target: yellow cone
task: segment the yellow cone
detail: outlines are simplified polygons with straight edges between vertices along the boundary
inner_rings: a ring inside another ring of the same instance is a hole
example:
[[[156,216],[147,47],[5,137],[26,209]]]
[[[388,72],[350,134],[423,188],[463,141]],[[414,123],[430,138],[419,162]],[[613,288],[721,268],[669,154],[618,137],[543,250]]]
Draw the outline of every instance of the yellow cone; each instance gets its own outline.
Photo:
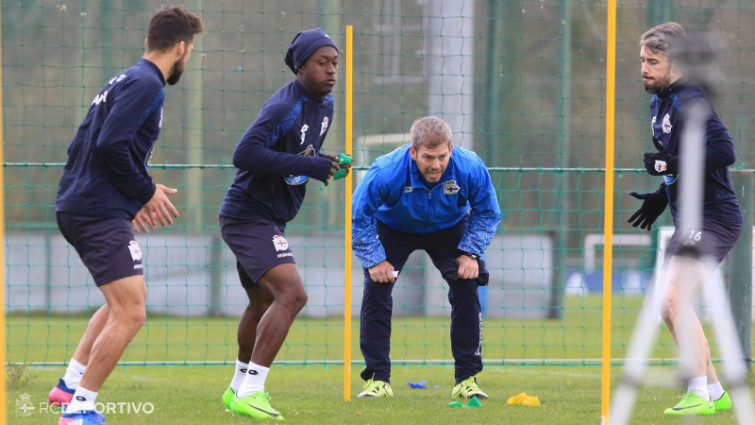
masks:
[[[540,406],[540,402],[538,396],[529,396],[525,393],[521,393],[513,397],[510,397],[507,402],[508,405],[535,406]]]
[[[525,393],[521,393],[513,397],[510,397],[507,402],[508,405],[522,405],[523,401],[528,397]]]

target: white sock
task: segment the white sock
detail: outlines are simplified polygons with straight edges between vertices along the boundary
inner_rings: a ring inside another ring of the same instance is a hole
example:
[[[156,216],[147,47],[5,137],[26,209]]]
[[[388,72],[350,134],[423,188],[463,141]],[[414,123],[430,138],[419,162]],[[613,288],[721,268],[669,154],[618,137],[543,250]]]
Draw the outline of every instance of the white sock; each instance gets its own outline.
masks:
[[[710,401],[710,396],[708,391],[707,380],[707,376],[701,376],[703,377],[694,378],[689,380],[687,392],[693,392],[706,400]]]
[[[234,375],[230,384],[230,388],[232,389],[234,393],[237,393],[245,378],[247,374],[248,364],[241,361],[237,359],[236,362],[235,371]]]
[[[720,381],[713,384],[709,384],[708,387],[708,391],[710,396],[713,401],[718,400],[722,397],[725,392],[720,382]]]
[[[98,393],[91,391],[79,386],[76,390],[70,403],[66,409],[67,414],[68,413],[76,412],[80,411],[95,410],[95,401]]]
[[[66,386],[71,389],[76,389],[86,369],[86,365],[84,365],[72,358],[70,361],[65,373],[64,377],[62,378]]]
[[[248,365],[248,370],[242,384],[237,392],[237,397],[241,398],[246,397],[258,391],[264,391],[264,384],[270,368],[258,365],[250,361]]]

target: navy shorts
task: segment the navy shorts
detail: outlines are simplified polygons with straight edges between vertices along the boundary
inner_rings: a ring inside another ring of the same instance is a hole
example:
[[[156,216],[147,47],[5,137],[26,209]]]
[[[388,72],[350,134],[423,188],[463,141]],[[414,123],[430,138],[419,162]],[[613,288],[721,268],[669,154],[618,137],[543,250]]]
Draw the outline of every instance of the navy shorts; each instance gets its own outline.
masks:
[[[664,260],[667,262],[672,256],[677,255],[686,248],[693,246],[697,248],[700,254],[713,257],[717,263],[720,263],[736,243],[742,231],[742,223],[724,223],[709,221],[704,221],[702,231],[694,231],[684,235],[681,229],[677,227],[667,246]]]
[[[97,286],[101,286],[119,279],[137,275],[143,275],[142,252],[134,237],[134,233],[131,223],[128,219],[115,217],[93,217],[61,212],[57,212],[56,216],[59,228],[65,239],[74,247],[83,263],[87,267]]]
[[[284,237],[283,227],[273,222],[261,218],[251,219],[241,219],[225,216],[220,216],[220,227],[222,237],[237,259],[237,267],[242,286],[247,289],[254,287],[266,272],[277,265],[288,263],[295,263],[295,259],[287,241]]]

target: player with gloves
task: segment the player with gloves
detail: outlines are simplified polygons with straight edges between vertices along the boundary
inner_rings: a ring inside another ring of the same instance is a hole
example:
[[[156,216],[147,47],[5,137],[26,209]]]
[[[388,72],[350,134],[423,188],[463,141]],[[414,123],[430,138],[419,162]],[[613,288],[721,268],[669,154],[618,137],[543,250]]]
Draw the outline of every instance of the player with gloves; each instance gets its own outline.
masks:
[[[668,290],[663,296],[663,318],[677,342],[679,329],[691,329],[695,336],[694,353],[689,353],[695,360],[693,375],[688,383],[687,393],[677,405],[664,411],[668,415],[706,415],[731,408],[731,401],[719,382],[712,364],[707,340],[699,320],[685,294],[699,289],[700,282],[685,281],[680,270],[700,265],[699,259],[685,255],[685,249],[693,245],[700,254],[711,257],[719,264],[736,242],[742,230],[743,217],[729,179],[728,168],[735,160],[734,145],[726,127],[712,108],[704,127],[704,180],[701,228],[688,232],[682,232],[679,221],[680,196],[678,179],[686,177],[678,174],[679,164],[684,158],[679,156],[682,130],[685,126],[685,106],[698,101],[710,103],[704,90],[683,78],[676,53],[680,51],[685,41],[684,29],[677,23],[669,22],[650,29],[641,38],[641,72],[646,92],[652,94],[651,107],[653,142],[657,151],[644,153],[644,164],[649,175],[662,176],[663,181],[656,191],[642,194],[631,192],[631,196],[643,201],[642,206],[627,220],[634,226],[649,230],[656,219],[669,206],[676,229],[666,249],[666,257]],[[687,285],[692,285],[692,291],[687,290]]]

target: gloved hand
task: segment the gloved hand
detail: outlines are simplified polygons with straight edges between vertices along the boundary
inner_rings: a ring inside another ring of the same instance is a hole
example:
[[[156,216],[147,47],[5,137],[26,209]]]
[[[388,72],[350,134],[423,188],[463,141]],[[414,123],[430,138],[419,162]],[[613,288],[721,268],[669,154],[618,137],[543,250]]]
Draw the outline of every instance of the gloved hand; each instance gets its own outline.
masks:
[[[643,201],[642,206],[627,220],[634,227],[639,227],[650,231],[652,225],[665,209],[668,203],[665,184],[661,183],[658,189],[654,192],[643,193],[631,192],[628,194],[635,198]]]
[[[663,175],[676,175],[678,170],[678,156],[672,156],[663,146],[657,138],[653,137],[653,143],[659,152],[648,152],[644,153],[644,165],[649,174],[656,176]]]

